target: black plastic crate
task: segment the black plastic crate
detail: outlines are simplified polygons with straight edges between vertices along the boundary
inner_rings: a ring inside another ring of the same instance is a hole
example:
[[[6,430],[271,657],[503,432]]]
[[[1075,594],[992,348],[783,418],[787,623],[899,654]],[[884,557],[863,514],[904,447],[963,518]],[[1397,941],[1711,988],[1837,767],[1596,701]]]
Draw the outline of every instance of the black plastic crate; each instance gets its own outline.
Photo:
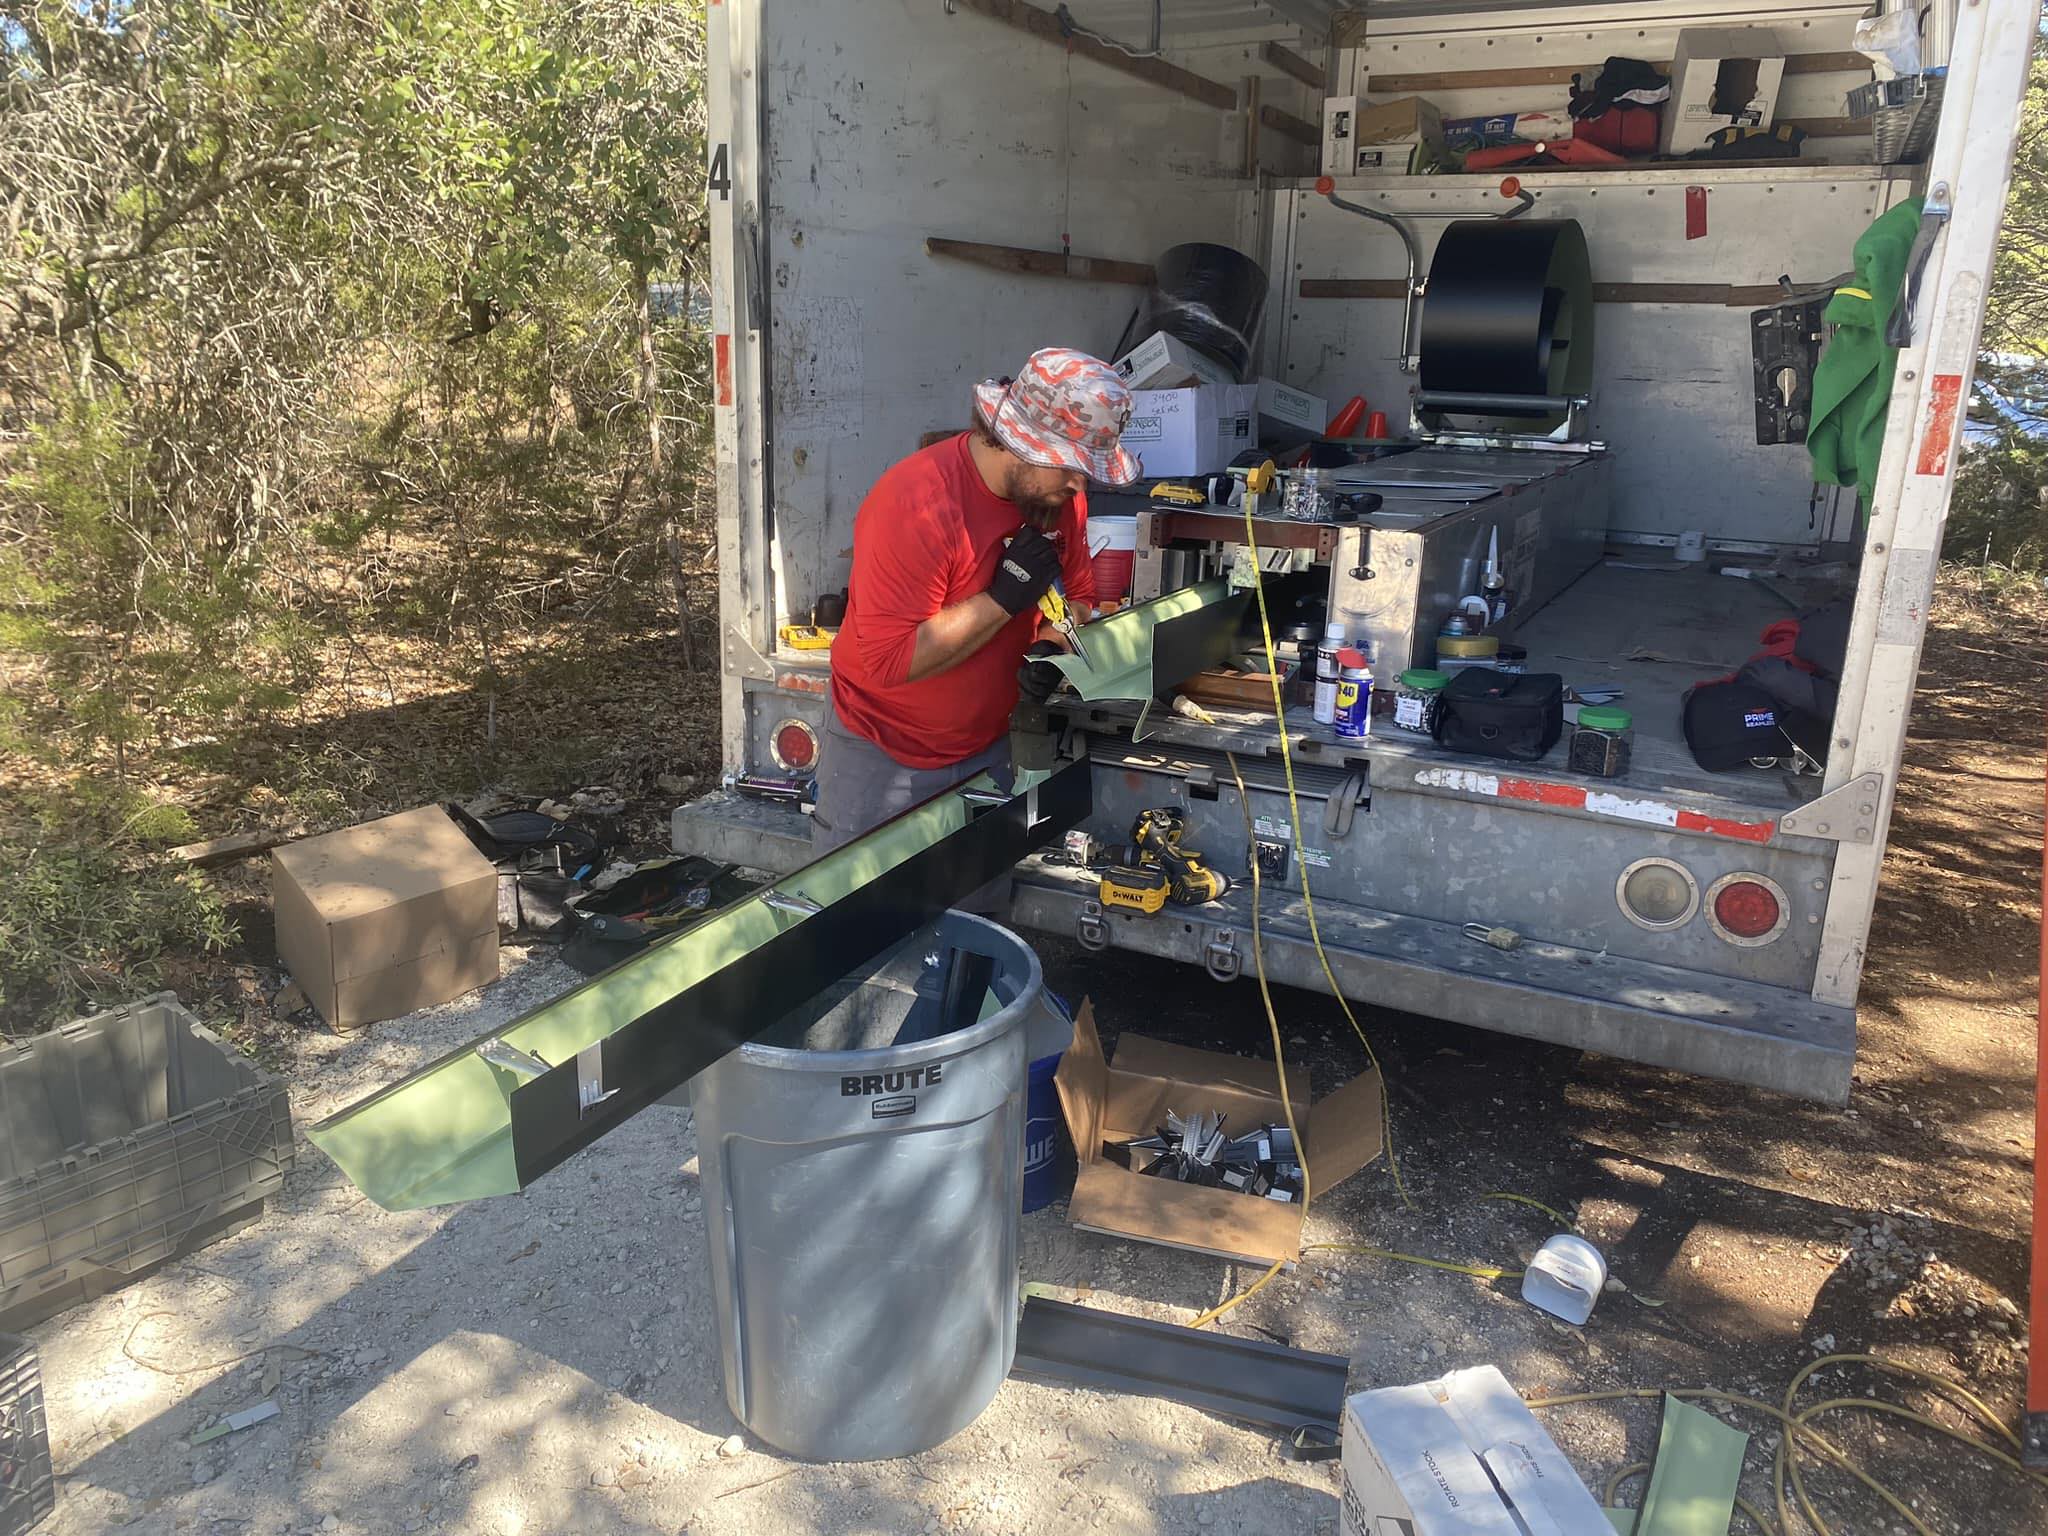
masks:
[[[0,1536],[23,1536],[52,1511],[55,1501],[53,1471],[37,1353],[27,1340],[0,1333]]]
[[[69,1025],[0,1050],[0,1328],[20,1329],[107,1291],[256,1218],[294,1160],[287,1090],[203,1028],[168,992]]]

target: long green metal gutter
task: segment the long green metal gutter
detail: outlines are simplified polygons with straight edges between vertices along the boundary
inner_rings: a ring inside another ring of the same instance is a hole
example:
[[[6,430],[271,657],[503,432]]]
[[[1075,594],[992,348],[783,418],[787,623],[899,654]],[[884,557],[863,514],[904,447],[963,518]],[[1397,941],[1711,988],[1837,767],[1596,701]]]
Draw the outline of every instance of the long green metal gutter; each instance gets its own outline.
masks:
[[[1088,814],[1087,763],[1063,767],[1030,791],[1006,798],[984,774],[917,807],[684,932],[679,933],[311,1128],[308,1138],[380,1207],[400,1211],[516,1192],[534,1178],[912,930]]]
[[[1145,701],[1132,739],[1143,740],[1152,700],[1181,681],[1189,672],[1220,659],[1246,595],[1230,593],[1226,581],[1218,578],[1191,586],[1093,622],[1084,629],[1089,658],[1065,654],[1036,659],[1058,669],[1084,701]],[[1171,644],[1172,636],[1185,635],[1190,626],[1201,629],[1204,643],[1194,645]]]

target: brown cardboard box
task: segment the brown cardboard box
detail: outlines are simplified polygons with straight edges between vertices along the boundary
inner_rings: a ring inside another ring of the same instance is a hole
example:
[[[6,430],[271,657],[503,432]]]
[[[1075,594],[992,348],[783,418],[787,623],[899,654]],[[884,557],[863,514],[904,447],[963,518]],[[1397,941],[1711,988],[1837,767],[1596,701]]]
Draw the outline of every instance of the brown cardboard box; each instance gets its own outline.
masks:
[[[1262,1262],[1299,1259],[1303,1206],[1131,1172],[1105,1157],[1104,1145],[1144,1137],[1164,1122],[1167,1109],[1225,1113],[1225,1130],[1287,1122],[1273,1063],[1174,1045],[1127,1033],[1119,1037],[1115,1062],[1107,1060],[1093,1024],[1091,1005],[1084,1000],[1055,1081],[1080,1164],[1068,1216],[1075,1227],[1233,1259]],[[1316,1199],[1374,1160],[1382,1148],[1382,1104],[1379,1075],[1371,1069],[1311,1105],[1307,1072],[1290,1066],[1286,1082]]]
[[[1678,33],[1671,70],[1671,94],[1663,109],[1659,152],[1681,156],[1705,146],[1713,132],[1734,125],[1770,126],[1786,63],[1774,33],[1768,28],[1685,28]]]
[[[335,1029],[363,1025],[456,997],[498,976],[497,878],[495,869],[440,807],[428,806],[278,848],[273,855],[273,895],[278,953],[312,1003]]]

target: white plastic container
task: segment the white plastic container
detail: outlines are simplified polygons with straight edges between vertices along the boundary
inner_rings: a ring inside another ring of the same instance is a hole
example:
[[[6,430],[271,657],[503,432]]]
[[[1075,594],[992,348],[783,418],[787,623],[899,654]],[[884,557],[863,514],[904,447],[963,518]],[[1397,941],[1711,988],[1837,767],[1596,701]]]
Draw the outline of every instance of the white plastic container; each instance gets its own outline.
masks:
[[[1575,1326],[1587,1322],[1603,1290],[1607,1276],[1607,1264],[1601,1252],[1589,1241],[1572,1233],[1559,1233],[1547,1240],[1531,1260],[1523,1276],[1522,1295],[1525,1301]]]
[[[1340,679],[1338,652],[1345,648],[1346,626],[1339,621],[1327,624],[1324,638],[1317,652],[1317,673],[1312,714],[1316,723],[1333,726],[1335,719],[1337,690]]]

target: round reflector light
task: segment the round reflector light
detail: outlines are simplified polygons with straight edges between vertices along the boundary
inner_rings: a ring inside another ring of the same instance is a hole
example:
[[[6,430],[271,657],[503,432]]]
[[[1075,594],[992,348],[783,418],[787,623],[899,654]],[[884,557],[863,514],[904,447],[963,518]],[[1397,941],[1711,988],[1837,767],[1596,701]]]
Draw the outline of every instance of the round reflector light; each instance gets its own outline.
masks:
[[[771,753],[778,767],[789,772],[804,772],[814,767],[818,753],[818,740],[813,728],[803,720],[791,718],[782,722],[775,727],[770,740]]]
[[[1774,941],[1788,926],[1790,914],[1785,892],[1775,881],[1754,872],[1736,872],[1717,879],[1708,892],[1709,919],[1717,934],[1728,942],[1743,946],[1760,946]]]
[[[1617,901],[1625,917],[1638,926],[1655,931],[1675,928],[1690,920],[1699,906],[1699,890],[1695,879],[1682,865],[1665,858],[1645,858],[1628,865],[1616,882]]]

